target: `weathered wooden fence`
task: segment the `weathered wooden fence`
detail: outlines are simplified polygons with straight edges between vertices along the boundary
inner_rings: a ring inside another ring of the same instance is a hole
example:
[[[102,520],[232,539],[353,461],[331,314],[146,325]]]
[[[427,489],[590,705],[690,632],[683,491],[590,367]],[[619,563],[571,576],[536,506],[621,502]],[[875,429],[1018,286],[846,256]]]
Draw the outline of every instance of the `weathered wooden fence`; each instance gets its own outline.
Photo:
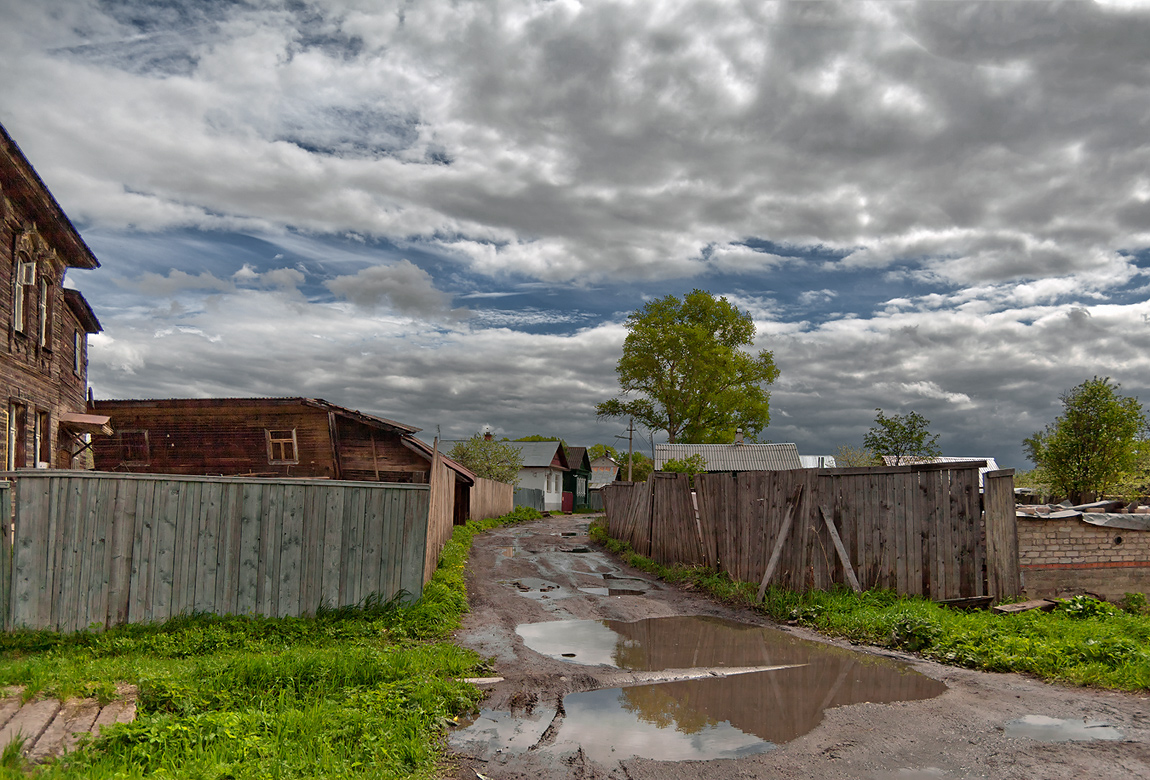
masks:
[[[372,593],[388,598],[403,589],[418,597],[425,579],[430,490],[428,485],[311,480],[218,478],[31,470],[7,474],[15,480],[15,526],[10,599],[2,613],[6,627],[45,628],[66,631],[131,622],[162,621],[183,613],[202,612],[288,616],[313,614],[321,605],[355,605]]]
[[[500,517],[511,512],[514,508],[514,487],[510,484],[483,478],[477,476],[471,496],[470,519],[477,520]]]
[[[429,581],[435,570],[440,552],[452,533],[454,525],[455,472],[448,468],[437,448],[434,452],[429,478],[430,494],[429,500],[426,542],[423,570],[423,585]]]
[[[686,475],[655,473],[644,483],[616,483],[603,491],[610,535],[630,542],[637,551],[662,563],[708,563],[742,581],[777,583],[794,590],[825,589],[838,582],[865,589],[886,588],[940,600],[987,595],[987,572],[990,576],[990,595],[1000,598],[1019,594],[1017,543],[1012,546],[1015,507],[1000,496],[1012,494],[1013,470],[991,472],[986,479],[996,499],[988,502],[987,534],[983,539],[977,462],[835,470],[811,469],[697,475],[693,497]]]

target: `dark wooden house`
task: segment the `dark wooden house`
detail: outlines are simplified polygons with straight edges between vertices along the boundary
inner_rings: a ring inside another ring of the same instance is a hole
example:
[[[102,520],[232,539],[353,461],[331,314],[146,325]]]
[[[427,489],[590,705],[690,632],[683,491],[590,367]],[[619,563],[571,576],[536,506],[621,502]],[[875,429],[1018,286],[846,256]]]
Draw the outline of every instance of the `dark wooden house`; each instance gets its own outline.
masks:
[[[592,476],[592,470],[586,447],[567,447],[566,452],[569,470],[563,474],[564,493],[571,493],[572,509],[584,509],[588,507],[589,497],[589,487]],[[564,496],[564,502],[568,501]]]
[[[7,469],[34,467],[80,468],[90,466],[89,440],[92,434],[110,433],[106,420],[87,414],[87,335],[100,332],[100,323],[79,291],[62,286],[68,268],[95,269],[100,264],[7,131],[0,125],[0,280],[0,312],[5,334],[0,341],[0,422],[5,433],[0,439],[0,459]]]
[[[401,483],[429,483],[434,448],[413,437],[419,428],[341,407],[323,399],[295,398],[268,398],[113,400],[91,402],[91,412],[110,417],[115,434],[94,444],[96,469],[103,471],[203,475],[320,478]],[[445,459],[456,478],[455,512],[466,519],[468,490],[474,483],[474,475],[458,463]]]

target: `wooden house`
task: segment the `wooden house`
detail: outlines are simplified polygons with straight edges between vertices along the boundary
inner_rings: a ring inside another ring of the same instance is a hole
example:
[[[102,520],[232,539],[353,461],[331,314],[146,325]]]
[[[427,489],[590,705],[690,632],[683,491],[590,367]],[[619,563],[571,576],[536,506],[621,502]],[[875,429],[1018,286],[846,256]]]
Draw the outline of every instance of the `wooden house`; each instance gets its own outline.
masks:
[[[115,434],[94,444],[95,464],[98,470],[169,474],[313,478],[400,483],[429,483],[434,449],[413,436],[420,428],[341,407],[321,399],[295,398],[166,399],[93,401],[92,412],[110,417]],[[474,474],[458,463],[445,459],[456,480],[455,514],[458,523],[467,519],[469,489],[475,482]]]
[[[519,488],[536,489],[543,491],[543,508],[548,511],[562,511],[563,475],[568,469],[568,463],[561,443],[557,441],[543,441],[541,442],[508,442],[519,448],[523,456],[523,465],[519,473]]]
[[[563,492],[571,494],[571,507],[564,506],[564,509],[583,509],[588,506],[589,488],[592,475],[592,470],[586,447],[567,447],[566,452],[569,469],[563,476]],[[564,495],[564,503],[568,499]]]
[[[0,280],[0,315],[5,329],[0,341],[0,421],[6,434],[0,438],[0,458],[8,470],[30,467],[82,468],[90,466],[89,440],[93,434],[110,434],[106,419],[87,414],[87,335],[101,331],[97,318],[79,291],[63,287],[66,271],[71,268],[98,269],[99,262],[6,130],[0,125]]]

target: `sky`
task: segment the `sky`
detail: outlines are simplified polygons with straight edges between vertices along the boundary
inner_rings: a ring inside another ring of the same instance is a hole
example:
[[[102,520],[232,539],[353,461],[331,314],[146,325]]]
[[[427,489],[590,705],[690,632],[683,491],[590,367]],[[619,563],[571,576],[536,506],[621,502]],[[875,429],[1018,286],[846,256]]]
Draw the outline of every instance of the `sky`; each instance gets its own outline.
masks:
[[[1150,403],[1150,8],[1139,2],[743,2],[708,0],[406,0],[158,0],[0,0],[0,118],[102,263],[100,270],[69,272],[67,284],[82,289],[105,329],[90,340],[90,382],[97,398],[309,396],[421,427],[425,438],[461,439],[486,428],[501,436],[556,435],[572,444],[619,443],[626,421],[596,419],[594,405],[615,395],[626,316],[654,298],[702,289],[729,299],[756,320],[755,350],[768,349],[780,371],[763,440],[796,443],[801,454],[831,454],[842,445],[859,447],[878,409],[926,416],[946,455],[994,457],[1001,467],[1029,468],[1021,442],[1060,414],[1060,394],[1097,374]]]

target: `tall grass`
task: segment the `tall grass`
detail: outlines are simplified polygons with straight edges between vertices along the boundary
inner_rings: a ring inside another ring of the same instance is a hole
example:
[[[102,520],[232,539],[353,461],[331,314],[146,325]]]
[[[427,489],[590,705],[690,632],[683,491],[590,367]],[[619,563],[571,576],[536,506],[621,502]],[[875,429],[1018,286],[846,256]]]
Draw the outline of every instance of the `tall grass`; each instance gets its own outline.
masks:
[[[1046,680],[1132,691],[1150,690],[1150,616],[1145,615],[1144,599],[1128,598],[1130,612],[1085,596],[1070,600],[1052,612],[1033,611],[1015,614],[952,610],[920,597],[899,596],[892,591],[868,591],[857,594],[845,588],[799,594],[774,586],[768,587],[762,604],[756,603],[757,584],[732,580],[729,575],[699,566],[664,566],[638,554],[626,543],[610,538],[601,522],[592,525],[591,538],[639,569],[729,603],[757,610],[780,622],[797,623],[848,641],[912,651],[941,662],[980,670],[1027,673]]]
[[[479,700],[480,691],[460,678],[485,673],[484,659],[445,640],[468,609],[463,574],[473,535],[497,526],[537,518],[534,510],[518,510],[506,517],[458,526],[442,552],[438,569],[416,603],[402,593],[388,600],[374,596],[358,606],[322,610],[313,619],[191,615],[157,625],[127,626],[100,633],[20,632],[0,637],[0,684],[22,684],[30,694],[112,697],[117,683],[128,682],[140,687],[139,715],[133,723],[116,726],[68,757],[36,770],[45,777],[124,778],[381,778],[432,777],[440,754],[442,729]],[[23,776],[16,762],[0,762],[0,777]]]

